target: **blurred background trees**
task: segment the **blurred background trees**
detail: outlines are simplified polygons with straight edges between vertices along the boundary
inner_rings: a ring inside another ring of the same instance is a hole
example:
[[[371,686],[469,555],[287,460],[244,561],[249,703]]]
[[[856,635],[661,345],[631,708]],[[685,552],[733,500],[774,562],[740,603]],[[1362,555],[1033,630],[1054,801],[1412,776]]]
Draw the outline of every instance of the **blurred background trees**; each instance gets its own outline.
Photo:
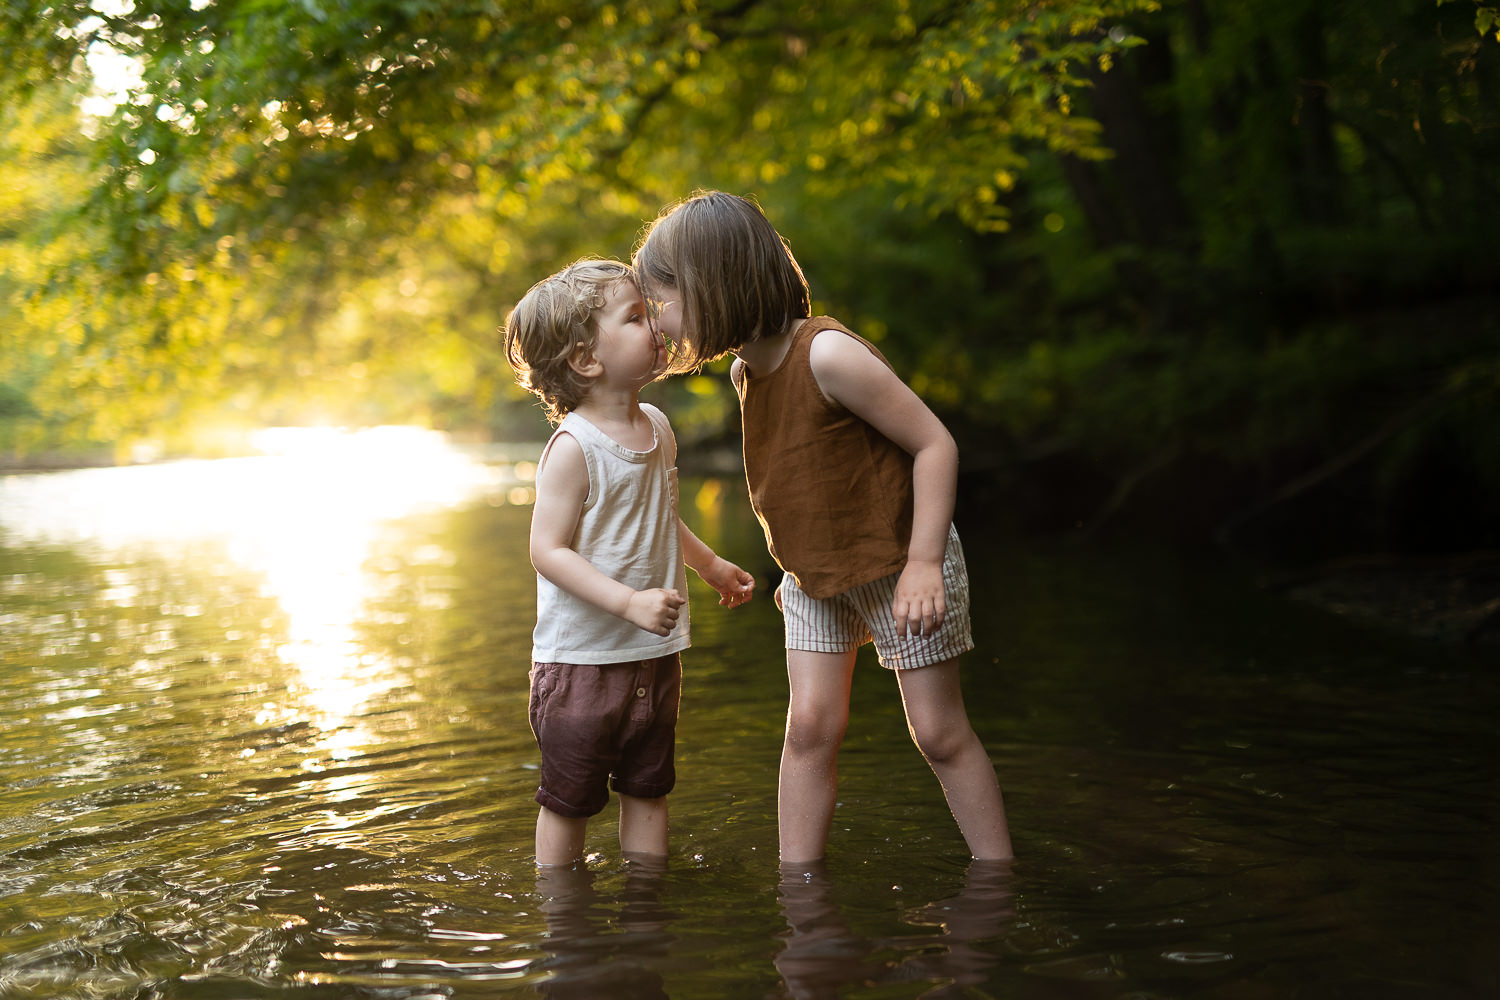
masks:
[[[481,438],[537,438],[546,427],[505,370],[494,331],[530,283],[582,253],[627,257],[643,223],[694,188],[719,187],[757,197],[799,255],[819,305],[874,339],[965,440],[966,465],[1062,526],[1087,531],[1146,510],[1201,531],[1273,531],[1289,519],[1419,548],[1500,544],[1500,323],[1494,289],[1500,285],[1500,54],[1494,6],[1459,0],[1332,7],[1309,0],[804,3],[439,3],[426,0],[222,0],[22,2],[0,13],[0,151],[0,452],[149,444],[173,454],[233,450],[236,432],[262,424],[418,422]],[[685,440],[730,441],[737,421],[720,370],[659,386]]]

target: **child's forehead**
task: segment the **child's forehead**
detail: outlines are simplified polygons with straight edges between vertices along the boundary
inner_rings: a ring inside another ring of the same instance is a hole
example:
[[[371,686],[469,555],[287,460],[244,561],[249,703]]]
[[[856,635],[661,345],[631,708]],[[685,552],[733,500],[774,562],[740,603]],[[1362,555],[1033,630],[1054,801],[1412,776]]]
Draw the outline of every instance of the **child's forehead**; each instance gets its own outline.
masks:
[[[632,276],[623,276],[611,282],[603,290],[604,308],[613,308],[629,302],[644,302],[643,295],[640,287]]]

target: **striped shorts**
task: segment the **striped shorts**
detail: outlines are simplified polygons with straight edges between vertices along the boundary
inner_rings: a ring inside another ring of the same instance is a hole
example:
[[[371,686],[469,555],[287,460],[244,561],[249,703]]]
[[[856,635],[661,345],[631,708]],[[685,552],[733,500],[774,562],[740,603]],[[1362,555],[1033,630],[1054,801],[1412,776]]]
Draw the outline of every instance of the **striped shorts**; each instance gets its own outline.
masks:
[[[787,649],[843,654],[873,640],[881,666],[892,669],[912,669],[932,665],[954,658],[974,647],[971,633],[969,583],[961,545],[955,526],[950,527],[942,568],[945,597],[944,623],[931,635],[898,637],[891,606],[899,574],[892,574],[826,599],[813,599],[800,590],[790,573],[784,577],[778,590],[785,623]]]

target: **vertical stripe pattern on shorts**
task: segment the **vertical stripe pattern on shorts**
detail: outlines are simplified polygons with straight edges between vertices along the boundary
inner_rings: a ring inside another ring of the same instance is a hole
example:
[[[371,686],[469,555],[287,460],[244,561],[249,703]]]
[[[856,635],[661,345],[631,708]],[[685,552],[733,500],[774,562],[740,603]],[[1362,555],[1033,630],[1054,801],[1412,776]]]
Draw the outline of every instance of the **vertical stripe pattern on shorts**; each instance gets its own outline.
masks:
[[[943,562],[945,613],[943,624],[930,636],[898,636],[891,607],[899,573],[881,578],[825,600],[810,599],[789,576],[781,586],[788,648],[815,652],[844,653],[873,640],[883,666],[894,669],[911,669],[949,660],[973,648],[970,618],[970,588],[961,544],[956,529],[951,525]]]

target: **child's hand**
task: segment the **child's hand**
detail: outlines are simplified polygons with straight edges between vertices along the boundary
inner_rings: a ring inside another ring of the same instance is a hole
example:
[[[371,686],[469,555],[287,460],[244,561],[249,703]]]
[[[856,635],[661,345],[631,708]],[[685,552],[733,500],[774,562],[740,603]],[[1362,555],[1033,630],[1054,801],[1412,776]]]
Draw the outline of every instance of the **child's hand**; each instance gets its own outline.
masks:
[[[679,618],[680,610],[688,601],[675,590],[656,588],[633,592],[622,617],[641,628],[656,635],[665,636],[671,633]]]
[[[946,612],[941,562],[908,561],[897,581],[892,605],[892,609],[897,635],[930,638],[942,624]]]
[[[699,573],[700,577],[720,595],[719,605],[734,608],[750,600],[753,595],[755,583],[754,578],[735,564],[729,562],[721,557],[715,556],[712,562]]]

